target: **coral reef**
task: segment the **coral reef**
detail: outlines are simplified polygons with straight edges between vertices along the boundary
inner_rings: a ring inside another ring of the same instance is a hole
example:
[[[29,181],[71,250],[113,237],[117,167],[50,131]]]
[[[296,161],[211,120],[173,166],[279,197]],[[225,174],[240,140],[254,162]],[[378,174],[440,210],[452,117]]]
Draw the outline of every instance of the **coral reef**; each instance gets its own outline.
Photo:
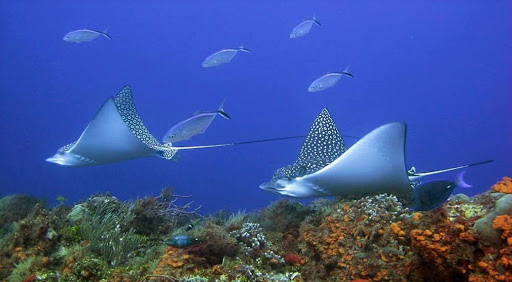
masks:
[[[70,206],[61,203],[52,210],[30,198],[4,198],[5,203],[21,201],[29,204],[20,206],[21,211],[10,211],[10,222],[5,219],[6,232],[0,240],[0,280],[7,281],[362,281],[512,281],[512,196],[509,190],[512,179],[505,177],[486,192],[475,196],[455,195],[440,207],[427,212],[413,212],[404,207],[396,196],[383,194],[360,198],[340,199],[317,199],[308,206],[287,200],[278,201],[255,213],[238,212],[230,216],[224,211],[211,216],[200,217],[189,202],[179,206],[178,199],[189,198],[173,194],[172,189],[164,189],[161,195],[124,202],[107,194],[92,195],[87,201]]]
[[[508,177],[503,177],[503,179],[495,184],[496,185],[493,185],[492,189],[498,192],[506,193],[508,194],[512,193],[512,178]]]
[[[496,217],[500,215],[504,215],[512,213],[512,195],[505,195],[496,202],[494,210],[476,221],[474,227],[480,237],[481,238],[490,244],[494,246],[498,246],[501,244],[500,233],[493,228],[493,223]]]
[[[33,209],[39,202],[37,198],[25,195],[20,195],[16,194],[14,195],[10,195],[0,198],[0,237],[5,236],[12,228],[12,223],[20,220],[25,218]]]
[[[303,224],[301,240],[304,244],[300,247],[303,254],[309,254],[309,259],[302,274],[309,279],[318,280],[336,280],[336,277],[347,277],[351,279],[372,279],[376,281],[385,280],[397,281],[414,278],[414,271],[404,271],[406,265],[410,266],[412,262],[404,258],[412,256],[412,251],[410,246],[403,245],[405,233],[400,227],[401,221],[412,217],[411,213],[405,209],[395,196],[383,194],[352,201],[337,201],[324,208],[320,215],[325,217],[317,227],[318,221],[316,216],[308,218]]]

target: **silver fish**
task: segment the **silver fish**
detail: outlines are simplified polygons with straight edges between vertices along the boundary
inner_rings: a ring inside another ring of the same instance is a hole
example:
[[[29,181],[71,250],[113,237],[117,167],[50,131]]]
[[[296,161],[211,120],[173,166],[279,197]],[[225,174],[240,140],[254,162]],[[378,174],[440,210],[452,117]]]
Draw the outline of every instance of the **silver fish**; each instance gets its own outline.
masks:
[[[321,26],[320,22],[317,21],[316,17],[316,13],[315,13],[312,19],[308,19],[301,22],[301,23],[294,27],[294,28],[290,34],[289,38],[298,38],[303,36],[309,33],[314,23],[318,26]]]
[[[203,61],[202,66],[205,67],[209,67],[218,66],[225,63],[229,63],[239,51],[246,52],[251,52],[249,49],[245,48],[241,45],[240,47],[236,48],[223,49],[209,56]]]
[[[186,150],[221,147],[267,142],[300,138],[305,136],[294,136],[218,144],[202,145],[198,146],[176,147],[168,144],[162,145],[151,134],[144,124],[135,107],[130,86],[125,86],[118,94],[107,99],[83,132],[78,140],[60,148],[55,155],[46,159],[47,162],[54,163],[59,165],[76,167],[100,165],[153,156],[156,156],[177,162],[179,158],[177,154],[179,150]]]
[[[163,138],[164,144],[173,143],[188,139],[198,134],[204,133],[209,126],[218,114],[227,119],[232,119],[223,109],[225,98],[224,100],[216,111],[212,111],[200,112],[196,113],[191,117],[181,122],[174,126],[167,132]]]
[[[71,42],[79,43],[84,42],[88,42],[93,40],[102,35],[111,40],[111,36],[107,34],[108,28],[103,31],[97,31],[89,29],[83,29],[72,31],[66,34],[63,38],[64,41]]]
[[[350,73],[348,71],[350,64],[346,69],[341,72],[334,72],[328,73],[324,75],[312,82],[310,86],[308,88],[308,92],[316,92],[321,91],[334,86],[340,80],[343,75],[353,78],[354,76]]]

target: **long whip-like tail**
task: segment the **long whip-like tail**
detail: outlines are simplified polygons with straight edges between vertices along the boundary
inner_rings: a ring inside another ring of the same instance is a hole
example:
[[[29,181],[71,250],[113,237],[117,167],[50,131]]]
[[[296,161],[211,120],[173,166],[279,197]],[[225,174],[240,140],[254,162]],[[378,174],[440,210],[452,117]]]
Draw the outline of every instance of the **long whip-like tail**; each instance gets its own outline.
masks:
[[[230,143],[216,144],[207,145],[191,146],[168,146],[166,145],[162,146],[163,148],[181,150],[197,149],[210,148],[240,145],[268,142],[275,141],[280,141],[284,140],[302,138],[306,137],[306,135],[300,135],[298,136],[292,136],[284,137],[272,138],[256,140],[237,142]],[[342,135],[343,137],[356,139],[360,139],[361,138],[349,135]]]
[[[473,166],[475,166],[492,162],[494,160],[487,160],[485,161],[477,162],[459,166],[438,170],[420,173],[413,172],[409,172],[409,179],[411,180],[415,180],[422,177],[450,171],[456,170]]]
[[[239,145],[268,142],[273,141],[277,141],[291,139],[303,138],[307,136],[301,135],[303,136],[293,136],[285,137],[273,138],[256,140],[237,142],[230,143],[216,144],[207,145],[193,146],[186,146],[182,147],[178,146],[165,146],[163,147],[173,149],[180,150],[197,149],[208,148],[221,147]]]

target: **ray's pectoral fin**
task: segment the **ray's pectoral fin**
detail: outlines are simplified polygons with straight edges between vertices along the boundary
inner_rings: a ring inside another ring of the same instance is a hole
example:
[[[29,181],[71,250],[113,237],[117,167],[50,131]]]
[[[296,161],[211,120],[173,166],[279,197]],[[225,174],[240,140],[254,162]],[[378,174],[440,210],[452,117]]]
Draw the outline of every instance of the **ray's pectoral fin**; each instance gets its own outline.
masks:
[[[316,186],[321,187],[327,192],[332,195],[364,194],[385,193],[406,193],[411,191],[411,187],[407,175],[407,170],[405,166],[405,148],[406,126],[404,123],[391,123],[382,126],[372,131],[347,150],[343,155],[319,171],[310,175],[305,176],[302,180],[310,183]]]
[[[126,160],[146,157],[151,156],[159,156],[170,160],[176,154],[177,150],[163,146],[151,135],[143,123],[137,111],[133,102],[133,97],[129,86],[125,86],[116,96],[110,98],[104,103],[91,122],[90,122],[77,141],[61,148],[54,156],[47,159],[47,161],[68,166],[85,166],[112,163]]]

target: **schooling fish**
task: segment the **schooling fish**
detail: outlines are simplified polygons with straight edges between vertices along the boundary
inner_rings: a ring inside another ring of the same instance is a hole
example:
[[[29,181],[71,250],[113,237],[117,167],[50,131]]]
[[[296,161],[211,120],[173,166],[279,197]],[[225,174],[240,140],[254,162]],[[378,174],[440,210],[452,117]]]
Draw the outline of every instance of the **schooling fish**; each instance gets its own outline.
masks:
[[[216,111],[211,111],[199,112],[195,114],[191,117],[181,122],[174,126],[167,132],[163,138],[163,142],[166,144],[169,143],[173,143],[188,139],[198,134],[203,134],[210,125],[217,115],[219,115],[227,119],[232,119],[223,109],[225,98],[219,107]]]
[[[108,28],[103,31],[97,31],[89,29],[83,29],[72,31],[66,34],[63,38],[64,41],[71,42],[79,43],[84,42],[88,42],[93,40],[102,35],[110,40],[112,39],[110,35],[107,34]]]
[[[466,183],[463,178],[465,170],[457,175],[453,181],[449,180],[435,180],[422,183],[415,189],[413,191],[411,199],[411,202],[408,207],[416,211],[425,211],[434,209],[443,204],[450,196],[455,188],[468,188],[473,187]]]
[[[349,64],[342,72],[334,72],[328,73],[324,75],[312,82],[310,86],[308,88],[308,92],[316,92],[321,91],[334,86],[336,85],[343,75],[353,78],[354,77],[350,72],[349,74],[348,70],[350,66]]]
[[[316,12],[313,17],[313,18],[302,21],[301,23],[294,27],[294,28],[290,34],[289,38],[298,38],[303,36],[309,33],[314,23],[318,26],[321,26],[320,22],[317,21],[316,16]]]
[[[181,248],[187,247],[190,246],[201,243],[201,241],[188,235],[175,235],[170,238],[166,241],[167,245],[174,247]]]
[[[229,63],[235,56],[239,51],[246,52],[251,52],[250,50],[246,48],[241,45],[240,47],[236,48],[223,49],[209,56],[203,61],[202,66],[205,67],[211,67],[218,66],[225,63]]]

